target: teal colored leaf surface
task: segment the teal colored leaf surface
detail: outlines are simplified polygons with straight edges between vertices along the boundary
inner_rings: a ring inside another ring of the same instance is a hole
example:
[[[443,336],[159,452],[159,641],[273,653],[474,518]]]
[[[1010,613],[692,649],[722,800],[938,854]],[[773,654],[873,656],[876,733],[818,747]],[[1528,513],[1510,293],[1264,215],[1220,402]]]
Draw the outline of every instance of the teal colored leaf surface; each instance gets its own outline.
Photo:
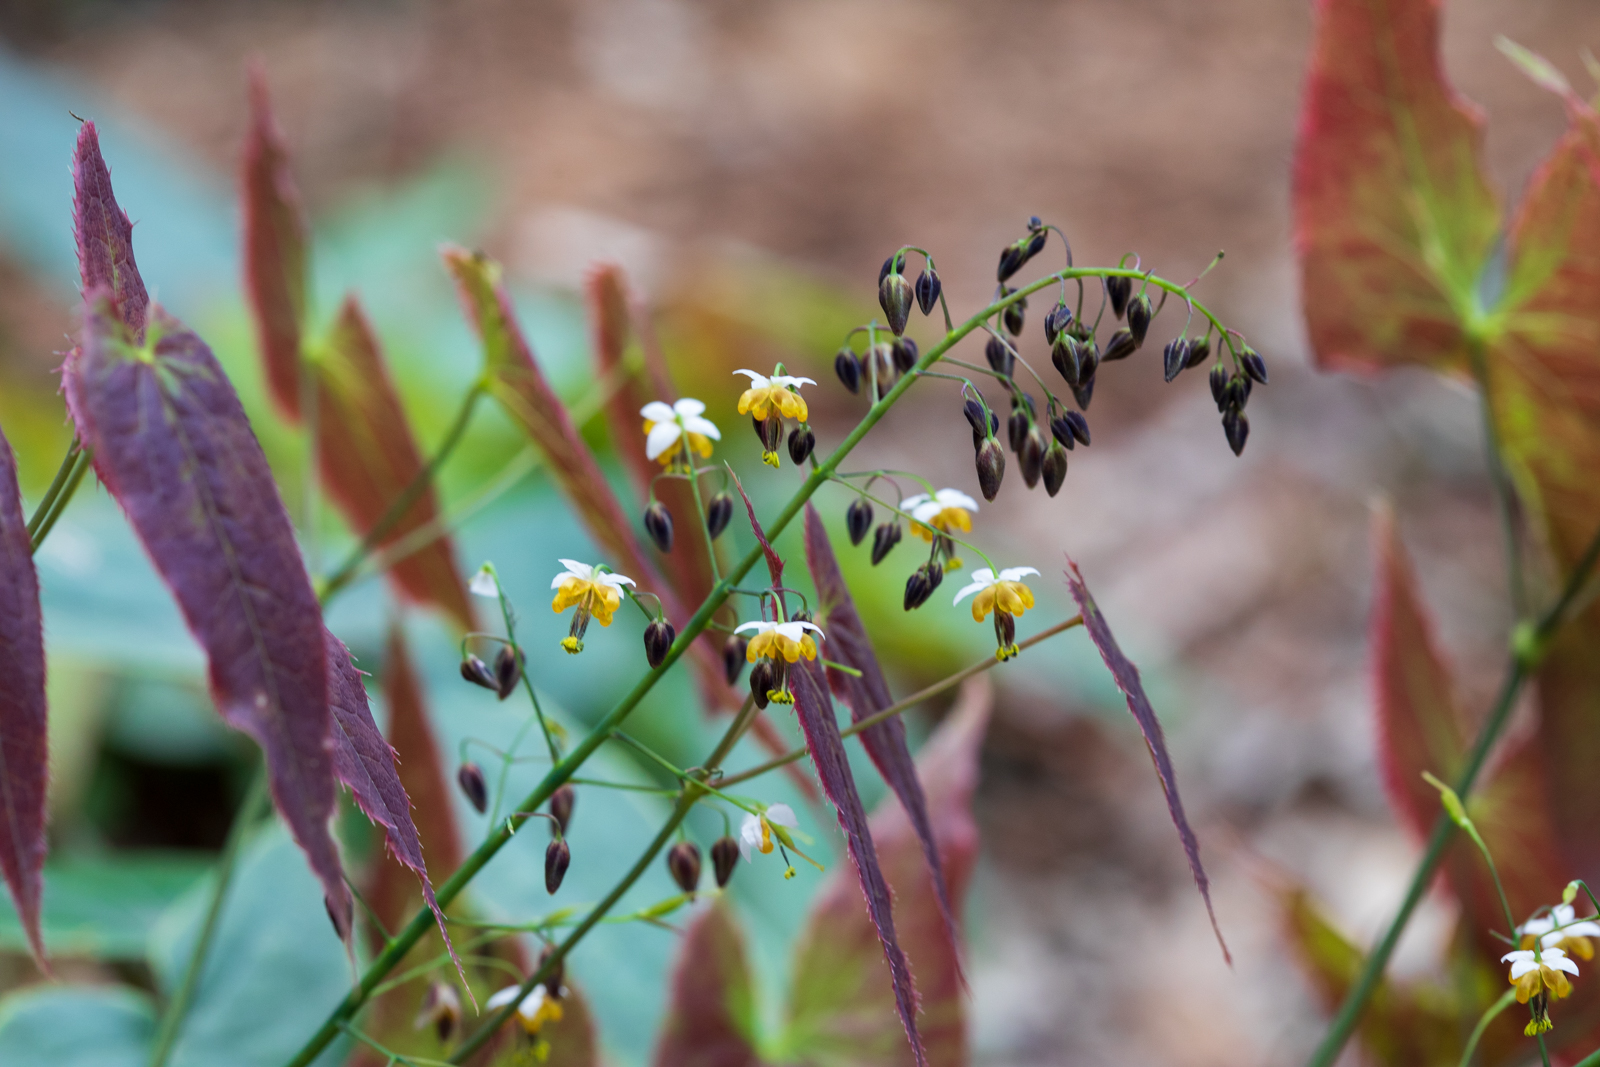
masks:
[[[43,877],[45,890],[41,921],[44,942],[52,956],[77,955],[103,959],[144,959],[151,930],[164,911],[199,882],[214,865],[210,854],[199,854],[137,851],[97,856],[59,856],[46,864]],[[26,949],[26,935],[16,913],[0,904],[0,948]]]
[[[0,1062],[9,1067],[145,1067],[155,1029],[154,1011],[147,996],[119,986],[60,986],[28,989],[0,999]]]

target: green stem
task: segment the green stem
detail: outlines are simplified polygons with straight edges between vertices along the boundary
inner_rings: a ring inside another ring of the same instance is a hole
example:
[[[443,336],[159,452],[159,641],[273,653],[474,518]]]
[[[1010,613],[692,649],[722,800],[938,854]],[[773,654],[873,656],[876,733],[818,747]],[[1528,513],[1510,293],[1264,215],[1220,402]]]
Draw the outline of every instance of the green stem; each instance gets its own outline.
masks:
[[[52,482],[36,507],[33,515],[27,523],[26,528],[31,537],[37,530],[44,516],[48,514],[61,490],[67,482],[81,449],[79,438],[75,434],[66,453],[60,464]]]
[[[1514,987],[1509,989],[1484,1012],[1473,1029],[1459,1062],[1459,1067],[1470,1067],[1471,1061],[1483,1034],[1492,1020],[1505,1010],[1515,1000],[1516,990]]]
[[[215,875],[205,916],[178,986],[167,1004],[160,1020],[149,1062],[151,1067],[164,1067],[171,1055],[199,982],[246,836],[268,805],[267,773],[263,763],[258,766],[228,833]]]
[[[85,448],[79,451],[74,460],[66,482],[52,502],[51,510],[42,516],[37,511],[34,518],[39,524],[36,530],[32,530],[31,543],[31,552],[36,553],[75,494],[89,468],[92,457],[92,449]]]

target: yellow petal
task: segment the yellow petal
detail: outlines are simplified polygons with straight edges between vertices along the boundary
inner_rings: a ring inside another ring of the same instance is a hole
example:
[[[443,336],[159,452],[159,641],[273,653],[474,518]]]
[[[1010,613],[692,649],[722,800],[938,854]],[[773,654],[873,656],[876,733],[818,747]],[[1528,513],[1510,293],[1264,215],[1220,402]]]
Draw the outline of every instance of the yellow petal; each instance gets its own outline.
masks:
[[[1589,938],[1582,936],[1569,936],[1564,941],[1562,947],[1571,955],[1577,956],[1586,960],[1594,959],[1594,948]]]
[[[972,616],[975,621],[983,621],[993,609],[996,595],[994,586],[989,586],[980,591],[975,595],[972,605]]]
[[[1525,1005],[1532,995],[1540,988],[1540,971],[1536,969],[1525,974],[1511,982],[1516,988],[1518,1002]]]
[[[577,578],[567,578],[558,589],[552,604],[553,611],[559,613],[581,602],[588,593],[591,583],[585,580]]]
[[[1571,984],[1565,973],[1546,966],[1541,966],[1540,970],[1542,974],[1545,985],[1553,990],[1558,998],[1566,998],[1572,991]]]
[[[800,642],[800,652],[807,660],[815,660],[817,652],[815,644],[809,636],[804,636]]]
[[[746,654],[747,662],[754,663],[760,659],[771,655],[769,648],[774,642],[776,635],[773,631],[758,632],[751,640],[747,647]]]
[[[704,435],[691,432],[688,436],[690,444],[694,451],[703,458],[709,458],[712,453],[712,445],[710,440]]]
[[[931,543],[934,536],[933,532],[929,527],[917,522],[910,523],[910,530],[913,535]]]
[[[970,515],[965,509],[957,507],[945,508],[940,514],[939,520],[946,531],[957,529],[967,533],[972,529]]]

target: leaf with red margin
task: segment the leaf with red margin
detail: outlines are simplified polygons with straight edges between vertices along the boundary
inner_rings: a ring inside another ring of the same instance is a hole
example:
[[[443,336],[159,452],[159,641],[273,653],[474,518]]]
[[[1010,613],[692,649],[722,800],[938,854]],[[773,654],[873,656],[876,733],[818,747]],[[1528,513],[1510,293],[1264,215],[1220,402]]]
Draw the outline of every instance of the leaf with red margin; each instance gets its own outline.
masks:
[[[119,319],[128,325],[136,338],[143,333],[150,301],[133,255],[131,221],[115,199],[107,166],[101,154],[95,122],[88,120],[81,125],[73,158],[74,200],[74,230],[84,295],[102,288],[109,293]]]
[[[442,937],[464,985],[468,979],[448,935],[445,917],[435,897],[411,812],[411,802],[397,772],[394,752],[372,719],[366,689],[345,645],[324,628],[328,666],[328,692],[333,721],[330,747],[336,776],[349,787],[360,809],[372,820],[383,827],[389,852],[416,875],[421,884],[423,897],[435,917]]]
[[[653,1067],[760,1067],[762,1061],[754,1046],[755,1006],[744,938],[725,900],[718,897],[698,915],[683,934],[672,976],[670,1002],[652,1059]]]
[[[769,570],[771,581],[774,587],[781,586],[784,563],[770,543],[755,515],[750,499],[743,489],[742,484],[737,475],[730,472],[730,476],[746,508],[750,524],[762,551]]]
[[[300,419],[301,345],[306,313],[309,266],[309,226],[290,167],[286,144],[273,116],[264,71],[255,63],[249,69],[250,120],[244,147],[241,172],[244,224],[245,288],[251,308],[269,390],[280,410],[294,422]]]
[[[432,857],[436,869],[455,870],[466,854],[454,814],[453,776],[442,758],[424,697],[424,689],[413,664],[402,627],[397,622],[390,627],[386,641],[381,681],[389,713],[389,740],[396,753],[400,780],[412,800],[419,837],[424,853]]]
[[[841,873],[831,877],[817,897],[800,938],[783,1062],[883,1064],[912,1063],[912,1055],[892,1021],[889,976],[872,924],[858,894]],[[895,913],[921,997],[921,1024],[929,1062],[940,1067],[965,1067],[969,1060],[964,1021],[963,985],[957,954],[944,935],[944,921],[917,835],[903,809],[887,799],[874,812],[870,825],[886,878],[894,891]],[[954,708],[922,750],[916,767],[926,789],[938,846],[947,859],[951,890],[958,905],[965,895],[977,855],[980,835],[970,807],[978,776],[978,758],[992,705],[992,690],[985,677],[965,682]]]
[[[317,426],[319,466],[328,492],[356,532],[364,536],[379,523],[396,500],[423,474],[426,468],[373,329],[354,295],[345,299],[329,339],[316,352],[313,367],[318,390]],[[457,567],[450,537],[442,536],[393,565],[388,574],[402,594],[414,602],[436,605],[466,631],[476,626],[466,587]],[[430,483],[379,543],[385,546],[434,521],[439,514],[435,489]]]
[[[830,658],[861,673],[857,676],[828,668],[828,677],[834,692],[849,706],[854,723],[892,706],[893,700],[888,684],[844,579],[820,515],[808,501],[805,513],[805,541],[807,562],[818,596],[818,613],[825,621]],[[933,884],[946,939],[959,968],[959,936],[933,826],[927,809],[925,795],[910,752],[903,720],[898,715],[861,732],[860,738],[872,761],[898,798],[920,842]]]
[[[15,456],[6,437],[0,431],[0,865],[37,964],[48,972],[40,929],[42,869],[48,848],[45,831],[48,772],[46,673],[39,586],[20,496]]]
[[[1085,627],[1124,696],[1145,740],[1164,792],[1171,817],[1179,835],[1194,879],[1204,901],[1213,930],[1227,962],[1231,965],[1231,955],[1218,925],[1209,892],[1209,881],[1200,859],[1198,842],[1184,812],[1163,730],[1143,689],[1138,670],[1123,654],[1087,587],[1075,562],[1068,557],[1066,574],[1067,582],[1082,615]]]
[[[1482,172],[1482,119],[1477,109],[1457,95],[1444,77],[1439,51],[1439,0],[1318,0],[1313,52],[1294,159],[1292,193],[1303,302],[1313,349],[1321,365],[1345,369],[1374,369],[1402,362],[1420,362],[1448,369],[1461,369],[1468,359],[1462,322],[1474,312],[1478,281],[1498,235],[1499,206]]]
[[[236,394],[214,356],[197,335],[157,309],[151,312],[143,345],[130,338],[106,289],[89,293],[83,342],[64,364],[64,386],[69,410],[101,481],[119,503],[208,657],[210,689],[218,710],[230,724],[254,737],[265,753],[274,802],[324,887],[336,917],[350,913],[350,899],[329,825],[336,782],[328,747],[331,727],[322,618],[269,467]]]
[[[897,937],[890,890],[879,863],[876,847],[852,776],[835,716],[824,670],[819,663],[802,659],[790,668],[789,677],[794,696],[794,707],[814,766],[825,794],[835,807],[866,907],[887,964],[896,1008],[918,1067],[926,1067],[928,1061],[916,1020],[917,998],[910,968]]]

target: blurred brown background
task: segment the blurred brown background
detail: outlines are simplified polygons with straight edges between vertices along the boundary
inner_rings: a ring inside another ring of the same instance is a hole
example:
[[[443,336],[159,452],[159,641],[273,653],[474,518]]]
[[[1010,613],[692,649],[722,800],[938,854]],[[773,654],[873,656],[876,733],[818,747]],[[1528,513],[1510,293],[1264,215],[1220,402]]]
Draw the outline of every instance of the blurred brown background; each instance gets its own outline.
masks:
[[[1163,386],[1154,348],[1103,375],[1091,414],[1095,447],[1076,453],[1061,498],[1006,493],[979,526],[1044,568],[1064,548],[1076,557],[1144,664],[1169,678],[1161,705],[1237,963],[1231,973],[1220,961],[1137,736],[1127,723],[1079,714],[1072,694],[1004,690],[985,756],[979,815],[986,834],[973,963],[975,1058],[989,1064],[1281,1064],[1305,1055],[1321,1017],[1281,940],[1272,889],[1287,874],[1310,883],[1349,933],[1370,938],[1395,904],[1416,849],[1390,818],[1373,768],[1364,645],[1369,501],[1391,495],[1470,702],[1480,708],[1495,679],[1506,616],[1472,398],[1421,374],[1354,383],[1311,370],[1299,321],[1288,212],[1288,180],[1311,5],[1287,0],[996,0],[980,3],[839,0],[384,3],[7,3],[0,4],[0,29],[11,49],[89,83],[226,174],[242,139],[244,60],[262,57],[312,214],[450,153],[497,177],[489,249],[525,281],[571,287],[592,258],[620,259],[644,290],[668,300],[687,265],[708,255],[755,270],[774,256],[867,303],[881,258],[904,241],[933,250],[958,315],[988,297],[996,254],[1035,212],[1070,233],[1079,262],[1109,262],[1132,250],[1163,275],[1186,281],[1225,247],[1227,259],[1196,290],[1267,355],[1273,383],[1253,398],[1250,448],[1234,460],[1198,373]],[[1578,48],[1600,38],[1600,6],[1578,0],[1452,0],[1445,23],[1449,75],[1489,112],[1488,162],[1501,188],[1515,193],[1563,125],[1558,103],[1526,82],[1492,47],[1501,32],[1548,55],[1582,85]],[[875,454],[971,490],[965,430],[945,397],[896,413]],[[10,359],[47,358],[71,320],[61,295],[0,262],[0,323]],[[1406,936],[1400,972],[1427,971],[1451,928],[1450,906],[1436,900]],[[1045,360],[1033,311],[1023,355]],[[1171,307],[1154,333],[1175,331]]]

